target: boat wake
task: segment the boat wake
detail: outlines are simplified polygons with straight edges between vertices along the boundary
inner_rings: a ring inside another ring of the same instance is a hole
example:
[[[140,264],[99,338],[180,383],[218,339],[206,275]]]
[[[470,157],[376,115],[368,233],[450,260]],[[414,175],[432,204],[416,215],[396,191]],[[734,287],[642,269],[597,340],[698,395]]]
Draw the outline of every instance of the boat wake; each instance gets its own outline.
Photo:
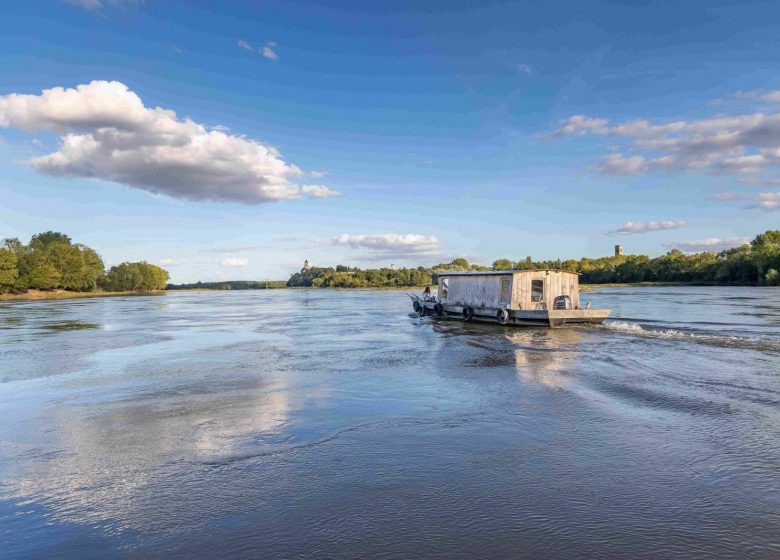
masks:
[[[629,335],[639,336],[649,338],[711,345],[720,347],[741,348],[780,353],[780,339],[734,335],[718,334],[704,331],[656,328],[647,327],[637,323],[627,321],[613,320],[598,326],[598,328]]]

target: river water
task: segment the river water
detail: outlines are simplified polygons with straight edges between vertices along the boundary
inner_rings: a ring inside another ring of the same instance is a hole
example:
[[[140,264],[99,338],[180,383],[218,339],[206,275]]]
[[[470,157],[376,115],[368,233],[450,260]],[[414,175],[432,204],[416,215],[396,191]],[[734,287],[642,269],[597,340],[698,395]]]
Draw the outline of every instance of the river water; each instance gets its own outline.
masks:
[[[475,325],[417,317],[403,292],[306,290],[168,293],[162,296],[0,303],[0,555],[4,558],[242,558],[780,558],[780,290],[767,288],[650,287],[602,289],[582,297],[597,307],[612,307],[613,319],[606,325],[551,330]]]

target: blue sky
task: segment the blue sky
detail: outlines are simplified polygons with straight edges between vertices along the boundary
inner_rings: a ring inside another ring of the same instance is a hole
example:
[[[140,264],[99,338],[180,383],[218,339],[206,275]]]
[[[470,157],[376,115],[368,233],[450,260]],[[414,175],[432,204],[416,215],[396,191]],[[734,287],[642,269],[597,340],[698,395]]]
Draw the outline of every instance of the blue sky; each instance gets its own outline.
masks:
[[[109,263],[142,259],[165,264],[174,281],[285,278],[307,258],[317,265],[424,265],[461,256],[486,264],[499,257],[566,258],[607,255],[618,242],[630,253],[660,254],[675,246],[689,251],[728,246],[778,225],[780,146],[780,6],[772,2],[433,2],[353,3],[261,2],[202,2],[75,0],[2,5],[0,27],[0,237],[28,237],[53,228],[97,249]]]

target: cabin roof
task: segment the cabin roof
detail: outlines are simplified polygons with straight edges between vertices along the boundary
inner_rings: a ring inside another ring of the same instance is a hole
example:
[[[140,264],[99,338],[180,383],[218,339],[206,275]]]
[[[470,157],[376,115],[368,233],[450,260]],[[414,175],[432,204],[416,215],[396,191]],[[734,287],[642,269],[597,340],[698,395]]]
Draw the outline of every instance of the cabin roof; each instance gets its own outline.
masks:
[[[515,270],[480,271],[458,272],[453,272],[445,271],[439,272],[433,271],[439,276],[472,276],[495,275],[510,275],[523,273],[544,272],[549,272],[579,275],[579,273],[555,269],[517,269]]]

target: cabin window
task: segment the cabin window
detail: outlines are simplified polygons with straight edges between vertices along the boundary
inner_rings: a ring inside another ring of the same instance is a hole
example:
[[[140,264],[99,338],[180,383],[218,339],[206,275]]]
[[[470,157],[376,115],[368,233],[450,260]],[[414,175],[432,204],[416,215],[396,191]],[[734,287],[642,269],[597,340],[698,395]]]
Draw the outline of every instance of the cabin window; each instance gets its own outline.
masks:
[[[537,303],[543,301],[544,297],[544,280],[532,280],[531,285],[531,301]]]
[[[511,278],[507,276],[501,277],[500,292],[500,304],[506,304],[510,303],[511,293]]]
[[[441,299],[444,300],[447,298],[448,292],[448,278],[444,278],[441,282]]]

